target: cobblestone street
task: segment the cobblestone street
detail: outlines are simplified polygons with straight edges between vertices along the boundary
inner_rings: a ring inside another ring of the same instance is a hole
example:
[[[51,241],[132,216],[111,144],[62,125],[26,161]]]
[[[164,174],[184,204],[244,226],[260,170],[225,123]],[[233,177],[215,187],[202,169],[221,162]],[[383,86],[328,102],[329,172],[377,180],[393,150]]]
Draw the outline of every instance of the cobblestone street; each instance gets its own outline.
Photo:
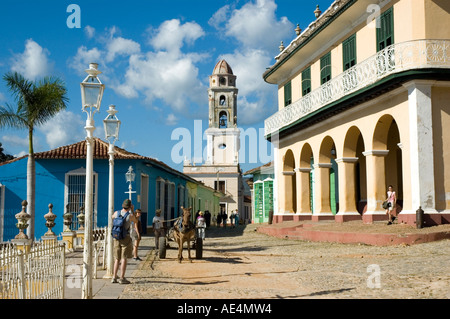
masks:
[[[187,249],[183,251],[184,260],[180,265],[176,259],[177,255],[176,243],[171,242],[165,259],[159,259],[153,248],[129,278],[132,284],[126,286],[120,298],[125,299],[228,299],[279,298],[283,299],[304,298],[345,298],[349,299],[370,298],[393,299],[423,298],[444,299],[450,298],[450,240],[445,240],[408,246],[404,245],[383,247],[354,244],[322,243],[282,239],[272,237],[256,232],[255,224],[236,228],[210,228],[207,232],[202,259],[195,259],[195,250],[191,250],[193,260],[191,264],[187,259]],[[145,237],[141,245],[154,247],[154,237]]]

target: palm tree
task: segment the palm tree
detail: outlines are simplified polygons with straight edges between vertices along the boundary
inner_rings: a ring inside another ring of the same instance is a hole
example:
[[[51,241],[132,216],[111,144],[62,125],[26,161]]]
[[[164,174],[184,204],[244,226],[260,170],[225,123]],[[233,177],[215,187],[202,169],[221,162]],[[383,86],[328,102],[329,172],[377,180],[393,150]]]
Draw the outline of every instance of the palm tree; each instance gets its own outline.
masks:
[[[35,165],[33,145],[33,132],[36,127],[46,122],[59,112],[67,107],[66,104],[68,102],[67,93],[64,83],[60,79],[51,77],[46,77],[40,81],[30,81],[17,72],[9,72],[3,77],[8,88],[14,97],[16,104],[14,107],[8,104],[4,106],[0,106],[0,127],[8,127],[28,130],[29,148],[29,152],[27,166],[27,191],[28,213],[31,215],[30,224],[27,231],[29,238],[34,239],[35,201]]]

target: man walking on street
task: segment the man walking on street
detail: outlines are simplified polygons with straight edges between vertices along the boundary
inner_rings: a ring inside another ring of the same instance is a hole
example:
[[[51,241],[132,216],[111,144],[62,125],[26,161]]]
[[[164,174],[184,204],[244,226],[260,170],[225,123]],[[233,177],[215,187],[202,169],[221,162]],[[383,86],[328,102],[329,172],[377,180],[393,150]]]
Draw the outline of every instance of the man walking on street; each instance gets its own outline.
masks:
[[[129,199],[127,199],[123,202],[121,211],[117,211],[113,214],[112,219],[119,218],[125,218],[123,225],[124,231],[124,239],[117,239],[113,238],[114,246],[114,256],[115,260],[114,264],[113,273],[112,283],[129,284],[130,282],[125,278],[125,274],[127,265],[127,259],[132,257],[132,240],[130,234],[131,223],[138,223],[137,219],[133,213],[134,207]],[[120,263],[121,275],[118,281],[117,279],[117,275]]]

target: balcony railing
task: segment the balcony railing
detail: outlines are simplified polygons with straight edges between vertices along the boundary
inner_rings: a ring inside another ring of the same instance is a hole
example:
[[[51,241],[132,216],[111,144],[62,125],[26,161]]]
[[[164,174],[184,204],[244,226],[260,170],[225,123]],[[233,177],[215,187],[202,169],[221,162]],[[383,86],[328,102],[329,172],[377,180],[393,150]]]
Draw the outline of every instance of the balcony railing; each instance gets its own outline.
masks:
[[[375,55],[347,70],[323,85],[271,116],[265,120],[265,137],[280,130],[284,127],[329,104],[357,91],[367,87],[377,82],[390,75],[406,71],[427,68],[445,69],[450,68],[450,40],[416,40],[392,45],[380,51]]]

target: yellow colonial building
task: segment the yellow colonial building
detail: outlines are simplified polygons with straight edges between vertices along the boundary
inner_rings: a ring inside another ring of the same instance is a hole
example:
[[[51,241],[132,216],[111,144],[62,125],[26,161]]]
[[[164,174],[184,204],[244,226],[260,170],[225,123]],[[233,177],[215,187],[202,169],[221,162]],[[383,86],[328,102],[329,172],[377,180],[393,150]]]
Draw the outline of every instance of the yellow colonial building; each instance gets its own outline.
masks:
[[[289,44],[281,47],[275,63],[263,75],[265,82],[278,85],[279,111],[265,120],[265,135],[275,146],[275,187],[278,191],[274,222],[289,220],[312,220],[333,219],[339,222],[360,219],[367,223],[388,219],[382,203],[386,198],[388,185],[392,185],[397,195],[396,214],[399,222],[414,224],[419,206],[424,210],[427,225],[450,223],[450,0],[335,0],[325,12],[316,11],[316,18],[304,31],[297,29],[297,37]]]

